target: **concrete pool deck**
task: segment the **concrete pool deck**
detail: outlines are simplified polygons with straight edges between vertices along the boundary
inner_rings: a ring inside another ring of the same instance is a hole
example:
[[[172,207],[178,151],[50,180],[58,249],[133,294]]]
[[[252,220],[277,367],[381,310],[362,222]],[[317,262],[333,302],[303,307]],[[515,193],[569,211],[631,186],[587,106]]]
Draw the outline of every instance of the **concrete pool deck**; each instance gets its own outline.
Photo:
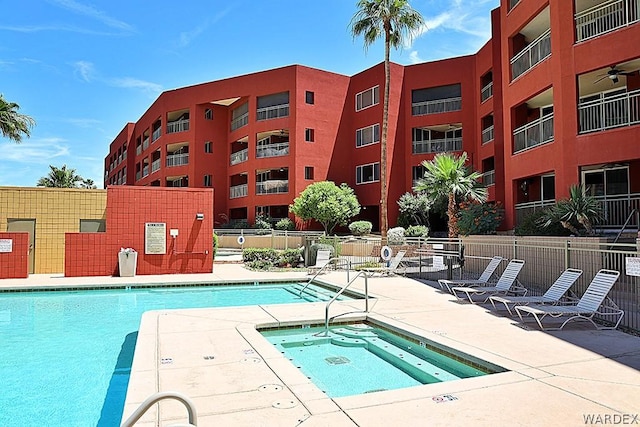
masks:
[[[640,338],[617,331],[598,331],[581,322],[568,325],[565,331],[541,332],[532,324],[525,329],[502,311],[499,316],[482,306],[456,302],[454,297],[418,281],[401,277],[369,278],[370,310],[368,317],[459,350],[506,368],[508,372],[462,380],[332,399],[327,397],[255,330],[256,326],[278,326],[324,323],[325,303],[266,305],[245,307],[154,311],[145,313],[141,323],[124,413],[126,418],[145,398],[158,391],[178,391],[190,397],[196,404],[199,426],[362,426],[483,425],[562,426],[598,424],[640,424]],[[55,285],[79,287],[105,285],[162,283],[206,283],[214,281],[251,281],[261,279],[293,279],[305,276],[295,272],[273,273],[251,272],[236,264],[216,264],[212,274],[161,276],[66,278],[54,276],[33,275],[28,279],[0,280],[0,288],[30,288]],[[166,400],[153,407],[136,425],[147,427],[186,423],[186,410],[177,402]],[[364,309],[364,300],[336,302],[331,308],[331,315]],[[345,284],[346,272],[332,272],[322,276],[323,281]],[[363,280],[353,284],[356,290],[363,290]],[[350,317],[361,319],[365,314],[353,313]]]

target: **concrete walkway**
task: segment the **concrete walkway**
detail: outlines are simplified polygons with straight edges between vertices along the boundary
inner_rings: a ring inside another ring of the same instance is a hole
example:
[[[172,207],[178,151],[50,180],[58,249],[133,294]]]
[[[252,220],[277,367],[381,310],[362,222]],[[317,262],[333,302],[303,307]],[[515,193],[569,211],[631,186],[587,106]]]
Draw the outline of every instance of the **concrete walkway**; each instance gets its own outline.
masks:
[[[548,333],[537,330],[534,326],[524,327],[502,313],[498,315],[481,306],[455,302],[455,298],[418,281],[400,277],[376,277],[368,280],[372,301],[368,318],[454,348],[506,368],[507,372],[448,382],[339,398],[329,398],[257,332],[255,327],[267,327],[323,323],[325,305],[320,303],[253,306],[248,307],[153,311],[144,314],[139,333],[125,408],[125,419],[145,398],[158,391],[179,391],[194,399],[198,413],[198,426],[480,426],[580,426],[592,424],[640,424],[640,338],[616,331],[596,331],[591,327],[577,324],[562,331]],[[0,288],[28,288],[54,284],[79,287],[127,283],[207,283],[215,281],[250,281],[269,278],[300,279],[300,273],[256,273],[234,264],[216,264],[211,275],[140,276],[133,278],[93,278],[71,279],[38,275],[24,280],[2,280]],[[186,409],[173,401],[163,401],[151,409],[137,425],[152,427],[186,422]],[[363,309],[364,301],[337,302],[331,309],[331,315]],[[345,272],[333,272],[321,277],[326,281],[342,285],[346,279]],[[359,279],[354,285],[362,291],[363,285]],[[364,314],[351,314],[351,318],[364,318]]]

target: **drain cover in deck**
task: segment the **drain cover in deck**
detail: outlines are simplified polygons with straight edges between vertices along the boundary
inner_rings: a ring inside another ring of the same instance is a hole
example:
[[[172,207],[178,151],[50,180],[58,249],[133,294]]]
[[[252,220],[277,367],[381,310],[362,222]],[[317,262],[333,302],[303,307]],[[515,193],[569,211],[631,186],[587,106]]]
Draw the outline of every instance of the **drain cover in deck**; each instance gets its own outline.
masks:
[[[337,365],[346,364],[350,363],[350,361],[347,357],[341,356],[338,356],[334,357],[329,357],[325,358],[325,360],[328,364],[333,365]]]

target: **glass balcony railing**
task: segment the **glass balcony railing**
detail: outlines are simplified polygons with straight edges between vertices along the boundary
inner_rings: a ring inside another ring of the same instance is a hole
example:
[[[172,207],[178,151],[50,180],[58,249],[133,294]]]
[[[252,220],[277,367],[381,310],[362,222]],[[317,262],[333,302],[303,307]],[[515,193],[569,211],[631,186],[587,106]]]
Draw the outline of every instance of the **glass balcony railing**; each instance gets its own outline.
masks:
[[[240,163],[245,162],[248,160],[248,149],[243,149],[243,150],[233,153],[230,156],[230,165],[235,165]]]
[[[526,48],[521,51],[511,59],[512,75],[512,80],[514,80],[539,63],[551,55],[551,31],[549,29],[529,44]]]
[[[640,89],[634,91],[618,94],[613,96],[605,97],[606,94],[601,94],[597,99],[586,102],[582,102],[578,105],[579,125],[579,133],[586,133],[605,130],[620,127],[640,124]]]
[[[270,106],[272,107],[261,108],[257,109],[257,115],[256,120],[260,121],[262,120],[273,119],[281,117],[285,117],[289,116],[289,104],[280,104],[282,105]]]
[[[553,141],[554,137],[554,118],[553,114],[550,114],[522,126],[514,131],[514,154]]]
[[[481,89],[481,102],[485,101],[493,96],[493,82],[491,82]]]
[[[187,165],[189,162],[189,153],[181,153],[183,154],[178,154],[168,155],[166,159],[166,166],[169,167],[179,166],[183,165]]]
[[[609,0],[594,6],[575,15],[576,35],[576,41],[579,42],[590,39],[629,25],[638,22],[640,18],[640,3],[636,0]]]
[[[508,9],[509,11],[518,4],[520,0],[508,0]]]
[[[260,195],[263,194],[288,193],[289,185],[288,180],[266,180],[268,181],[256,182],[256,194]]]
[[[482,176],[482,181],[485,186],[488,186],[495,185],[495,170],[491,170],[491,171],[484,172]]]
[[[482,144],[485,144],[493,140],[494,140],[494,125],[492,125],[482,130]]]
[[[166,132],[167,134],[180,132],[184,132],[189,130],[189,119],[184,119],[180,120],[167,123],[167,128]]]
[[[247,125],[248,123],[248,112],[247,112],[236,118],[231,121],[231,131],[233,131]]]
[[[153,173],[159,170],[161,165],[161,160],[159,159],[155,160],[154,160],[151,165],[151,172]]]
[[[154,142],[158,139],[160,138],[161,134],[161,129],[160,127],[153,131],[152,136],[152,141]],[[148,143],[148,138],[147,140],[147,145]]]
[[[456,151],[462,151],[462,137],[456,138],[439,139],[420,141],[413,141],[412,146],[412,153],[415,154],[434,153]]]
[[[260,145],[256,147],[256,158],[262,158],[284,156],[289,155],[289,142],[284,142],[280,143],[271,143],[273,144]]]
[[[457,111],[461,110],[461,97],[456,97],[454,98],[450,98],[416,103],[412,103],[412,115],[416,116],[443,113],[453,111]]]
[[[145,165],[142,170],[142,176],[143,178],[149,175],[149,165]]]
[[[248,184],[240,184],[242,185],[231,186],[230,189],[230,199],[245,197],[248,195]]]

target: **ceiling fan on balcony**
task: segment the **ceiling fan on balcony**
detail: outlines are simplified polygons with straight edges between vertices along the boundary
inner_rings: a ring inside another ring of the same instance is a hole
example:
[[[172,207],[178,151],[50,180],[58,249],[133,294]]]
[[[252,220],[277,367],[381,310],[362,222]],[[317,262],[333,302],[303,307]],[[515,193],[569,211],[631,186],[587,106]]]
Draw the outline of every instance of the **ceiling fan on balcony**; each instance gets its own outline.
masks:
[[[619,82],[618,76],[627,76],[634,75],[637,71],[627,71],[620,69],[615,65],[612,65],[610,70],[608,70],[606,74],[602,74],[597,77],[599,77],[594,83],[594,84],[599,82],[607,78],[609,78],[614,84]]]

